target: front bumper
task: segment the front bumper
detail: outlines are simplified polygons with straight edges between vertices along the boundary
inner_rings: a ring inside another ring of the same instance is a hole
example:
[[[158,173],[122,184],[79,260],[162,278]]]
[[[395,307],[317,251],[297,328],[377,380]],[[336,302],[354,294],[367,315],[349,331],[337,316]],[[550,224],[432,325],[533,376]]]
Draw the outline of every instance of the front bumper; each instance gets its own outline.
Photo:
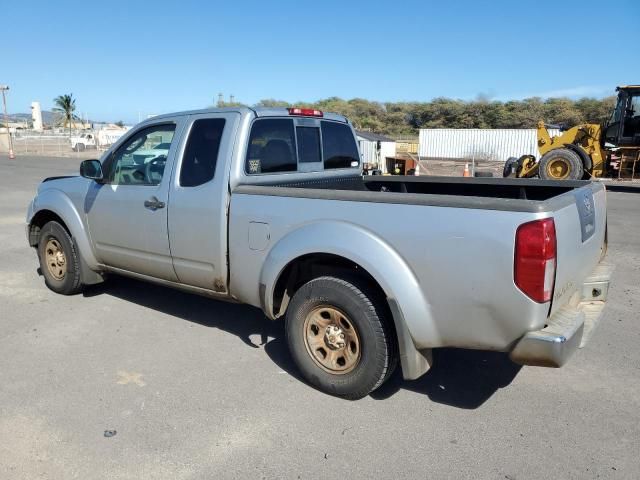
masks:
[[[576,300],[563,307],[550,317],[546,326],[541,330],[529,332],[522,337],[510,353],[510,357],[514,362],[524,365],[559,367],[565,364],[577,349],[583,347],[588,341],[601,317],[605,304],[610,281],[614,266],[609,264],[600,263],[584,283],[581,290],[576,293]]]

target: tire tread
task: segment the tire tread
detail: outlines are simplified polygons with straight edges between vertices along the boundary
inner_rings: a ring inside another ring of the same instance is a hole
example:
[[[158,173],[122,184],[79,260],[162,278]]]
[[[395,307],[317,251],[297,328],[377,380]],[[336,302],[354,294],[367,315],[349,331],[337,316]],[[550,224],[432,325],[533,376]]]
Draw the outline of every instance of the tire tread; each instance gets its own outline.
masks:
[[[73,239],[65,227],[56,221],[53,220],[46,223],[42,228],[40,232],[40,239],[50,232],[53,236],[62,236],[70,246],[70,250],[68,256],[66,253],[68,265],[73,267],[67,269],[67,275],[71,275],[72,280],[70,284],[66,285],[62,288],[55,287],[50,284],[45,273],[46,266],[43,264],[40,249],[40,243],[38,246],[38,253],[40,264],[45,280],[47,287],[57,293],[65,295],[73,295],[81,292],[84,286],[82,282],[80,270],[80,263],[77,248]]]
[[[397,343],[393,336],[394,329],[390,322],[383,302],[361,278],[356,276],[348,276],[341,278],[330,276],[321,276],[310,281],[301,288],[296,294],[307,285],[317,286],[327,282],[334,286],[338,286],[349,292],[362,305],[365,312],[365,316],[369,319],[376,338],[385,348],[376,348],[376,355],[374,359],[376,376],[373,382],[365,385],[358,389],[343,393],[329,392],[350,400],[360,399],[379,387],[391,374],[397,364]],[[287,323],[289,320],[289,311],[287,317]]]

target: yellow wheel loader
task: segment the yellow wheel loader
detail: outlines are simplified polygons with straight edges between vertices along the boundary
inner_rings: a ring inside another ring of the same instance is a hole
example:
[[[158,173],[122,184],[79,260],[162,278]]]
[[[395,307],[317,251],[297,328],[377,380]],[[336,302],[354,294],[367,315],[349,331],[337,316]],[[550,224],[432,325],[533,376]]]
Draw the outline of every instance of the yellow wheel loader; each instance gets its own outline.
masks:
[[[504,177],[530,178],[537,176],[546,180],[573,180],[605,176],[621,178],[633,178],[640,173],[640,85],[617,86],[618,96],[616,106],[606,124],[602,126],[595,124],[581,124],[564,131],[561,135],[551,138],[543,121],[537,124],[538,147],[540,155],[539,161],[534,155],[524,155],[519,158],[512,157],[504,164]]]

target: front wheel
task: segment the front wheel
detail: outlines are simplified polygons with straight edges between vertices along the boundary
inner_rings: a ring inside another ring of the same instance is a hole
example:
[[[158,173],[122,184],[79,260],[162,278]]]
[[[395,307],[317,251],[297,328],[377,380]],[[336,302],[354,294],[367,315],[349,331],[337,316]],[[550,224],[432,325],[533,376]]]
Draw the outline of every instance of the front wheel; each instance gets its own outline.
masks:
[[[397,350],[393,326],[382,301],[364,283],[357,280],[345,280],[334,277],[326,276],[309,281],[295,293],[287,310],[286,325],[287,342],[294,361],[305,379],[319,389],[327,393],[349,399],[360,399],[377,388],[389,377],[397,363]]]
[[[83,287],[80,274],[80,263],[77,250],[71,237],[64,227],[57,222],[51,221],[43,226],[40,232],[38,247],[38,255],[42,274],[48,288],[57,293],[67,295],[79,293]]]
[[[548,180],[581,180],[584,174],[584,168],[581,157],[574,151],[564,148],[548,151],[540,160],[539,169],[539,175],[541,179]]]

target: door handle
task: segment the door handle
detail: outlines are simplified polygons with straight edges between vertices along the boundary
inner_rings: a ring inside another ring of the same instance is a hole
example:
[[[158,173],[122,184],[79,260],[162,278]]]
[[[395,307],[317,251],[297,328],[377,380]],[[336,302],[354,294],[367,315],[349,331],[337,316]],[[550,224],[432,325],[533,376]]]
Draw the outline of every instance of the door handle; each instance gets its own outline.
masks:
[[[155,210],[160,209],[165,207],[165,203],[159,200],[154,196],[153,196],[149,199],[144,201],[144,204],[145,208],[148,208],[155,211]]]

